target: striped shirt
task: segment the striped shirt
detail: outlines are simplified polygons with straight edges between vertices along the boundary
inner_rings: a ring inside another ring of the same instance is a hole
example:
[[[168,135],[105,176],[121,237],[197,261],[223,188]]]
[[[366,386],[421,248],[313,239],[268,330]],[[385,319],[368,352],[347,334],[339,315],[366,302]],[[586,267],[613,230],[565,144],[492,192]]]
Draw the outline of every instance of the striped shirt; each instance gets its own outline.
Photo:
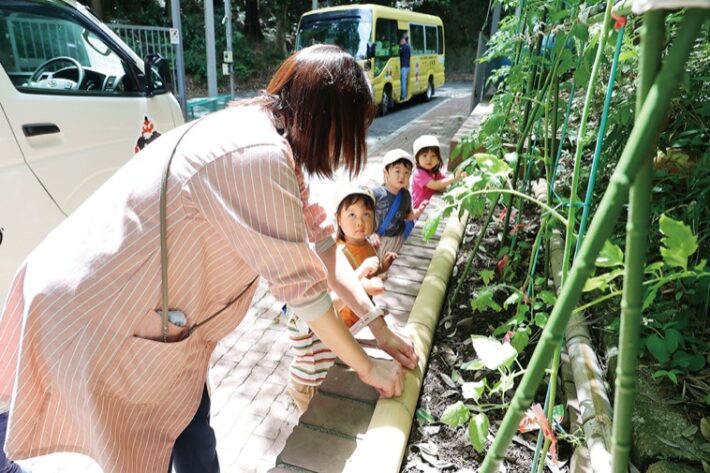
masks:
[[[186,126],[167,133],[133,158],[46,238],[26,259],[13,280],[0,320],[0,404],[11,402],[8,437],[5,448],[11,458],[20,459],[58,451],[73,451],[92,456],[107,473],[166,472],[173,443],[191,419],[201,399],[210,357],[217,342],[235,328],[245,315],[257,285],[251,284],[258,275],[266,279],[274,296],[289,303],[306,321],[320,316],[333,305],[327,291],[325,267],[309,244],[309,239],[324,248],[331,244],[332,227],[323,224],[324,210],[310,203],[303,175],[295,166],[289,144],[278,134],[267,115],[255,107],[236,107],[211,115],[191,129],[180,144],[171,165],[168,190],[167,235],[169,254],[169,304],[187,315],[189,325],[205,319],[239,294],[245,292],[232,306],[184,340],[170,344],[134,336],[138,327],[154,318],[161,304],[159,221],[159,193],[163,166]],[[160,339],[159,329],[150,338]]]

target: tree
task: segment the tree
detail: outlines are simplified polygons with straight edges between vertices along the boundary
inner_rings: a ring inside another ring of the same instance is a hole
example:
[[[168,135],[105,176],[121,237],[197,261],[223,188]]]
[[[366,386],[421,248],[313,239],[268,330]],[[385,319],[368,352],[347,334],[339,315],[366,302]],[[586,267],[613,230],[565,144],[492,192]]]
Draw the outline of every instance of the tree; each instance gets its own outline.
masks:
[[[259,17],[259,11],[258,0],[245,0],[245,13],[244,34],[249,38],[259,41],[263,40],[263,34],[261,28]]]

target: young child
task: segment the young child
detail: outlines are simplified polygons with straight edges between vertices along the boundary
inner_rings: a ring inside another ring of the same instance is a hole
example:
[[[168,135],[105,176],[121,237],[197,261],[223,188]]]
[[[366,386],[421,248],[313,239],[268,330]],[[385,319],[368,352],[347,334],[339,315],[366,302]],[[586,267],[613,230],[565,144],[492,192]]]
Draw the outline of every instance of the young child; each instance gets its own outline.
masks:
[[[416,207],[422,202],[427,201],[433,196],[434,192],[443,191],[450,185],[458,181],[467,176],[467,173],[461,169],[458,169],[453,176],[446,177],[441,171],[442,161],[438,139],[434,136],[430,135],[422,135],[414,141],[413,148],[416,164],[416,168],[413,173],[412,178],[412,196],[413,206]]]
[[[336,209],[338,256],[347,260],[355,271],[366,292],[371,296],[384,292],[383,281],[377,275],[387,270],[397,256],[393,253],[389,253],[380,261],[367,238],[373,231],[375,214],[375,198],[368,189],[353,186],[349,186],[338,193],[336,200]],[[295,355],[290,367],[290,377],[288,390],[300,411],[304,412],[335,360],[335,356],[295,314],[291,314],[287,323],[290,338],[295,350]],[[333,302],[338,314],[350,331],[355,334],[369,324],[372,331],[379,344],[386,342],[388,337],[397,337],[387,326],[381,317],[371,321],[361,320],[338,298],[334,296]]]
[[[377,226],[375,234],[371,237],[371,241],[377,249],[378,256],[382,258],[389,252],[398,253],[414,224],[428,204],[428,200],[421,201],[413,208],[411,195],[408,189],[409,180],[414,166],[414,161],[409,153],[401,149],[395,149],[386,153],[383,159],[384,173],[384,185],[374,188],[373,193],[376,200],[376,218]]]

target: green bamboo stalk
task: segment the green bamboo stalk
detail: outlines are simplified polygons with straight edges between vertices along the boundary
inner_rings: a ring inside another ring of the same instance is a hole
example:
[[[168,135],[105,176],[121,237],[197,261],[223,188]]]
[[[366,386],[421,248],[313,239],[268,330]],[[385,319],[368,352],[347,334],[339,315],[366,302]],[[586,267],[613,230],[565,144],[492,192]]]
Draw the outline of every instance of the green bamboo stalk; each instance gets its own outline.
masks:
[[[574,162],[574,169],[570,194],[562,271],[562,280],[563,284],[567,277],[571,259],[573,236],[576,223],[577,203],[578,199],[577,195],[582,167],[582,156],[586,141],[587,123],[596,86],[596,82],[607,41],[608,34],[611,26],[611,12],[614,0],[607,0],[602,29],[597,48],[596,54],[588,84],[578,132]]]
[[[642,313],[644,272],[648,243],[651,194],[653,172],[652,167],[652,152],[643,157],[643,163],[633,182],[630,192],[628,213],[623,291],[622,297],[619,342],[619,355],[616,373],[612,442],[612,468],[615,473],[623,473],[627,472],[631,441],[631,418],[635,397],[639,350],[640,327]],[[660,66],[664,40],[665,15],[664,11],[652,11],[645,14],[641,33],[639,86],[636,104],[637,113],[641,110],[653,80]],[[655,150],[656,144],[654,140],[651,150]]]
[[[575,260],[539,342],[534,351],[528,367],[514,396],[488,453],[479,471],[483,473],[496,473],[522,417],[529,406],[551,360],[555,348],[559,343],[574,308],[578,302],[585,283],[594,269],[595,260],[607,238],[611,235],[614,226],[627,200],[630,185],[648,154],[649,146],[658,134],[681,76],[681,72],[703,23],[710,12],[699,9],[688,9],[681,23],[677,37],[662,69],[657,76],[632,130],[610,182],[591,223],[589,231]]]

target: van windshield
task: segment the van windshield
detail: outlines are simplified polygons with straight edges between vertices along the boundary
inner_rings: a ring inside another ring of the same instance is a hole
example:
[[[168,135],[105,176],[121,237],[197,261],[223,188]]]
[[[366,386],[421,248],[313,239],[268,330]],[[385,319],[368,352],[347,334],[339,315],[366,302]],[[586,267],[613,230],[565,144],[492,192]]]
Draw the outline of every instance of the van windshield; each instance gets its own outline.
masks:
[[[329,17],[322,17],[318,15],[310,15],[302,19],[296,39],[296,50],[315,44],[333,44],[339,46],[358,59],[366,59],[367,44],[371,36],[372,22],[361,18],[352,16],[337,18]]]

